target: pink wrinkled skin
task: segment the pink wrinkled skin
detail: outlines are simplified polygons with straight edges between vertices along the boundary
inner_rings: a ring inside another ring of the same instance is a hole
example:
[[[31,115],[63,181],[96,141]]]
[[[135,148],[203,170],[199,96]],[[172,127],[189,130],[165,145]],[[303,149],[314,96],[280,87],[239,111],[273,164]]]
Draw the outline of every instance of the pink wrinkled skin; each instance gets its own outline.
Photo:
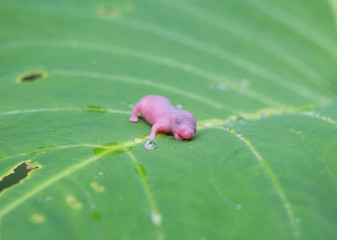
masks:
[[[151,134],[145,138],[155,139],[157,131],[168,133],[173,133],[177,140],[192,139],[196,131],[196,122],[195,118],[192,113],[184,110],[179,110],[172,106],[169,100],[164,97],[155,95],[149,95],[142,98],[135,106],[129,119],[132,122],[138,122],[138,113],[149,123],[152,125]]]

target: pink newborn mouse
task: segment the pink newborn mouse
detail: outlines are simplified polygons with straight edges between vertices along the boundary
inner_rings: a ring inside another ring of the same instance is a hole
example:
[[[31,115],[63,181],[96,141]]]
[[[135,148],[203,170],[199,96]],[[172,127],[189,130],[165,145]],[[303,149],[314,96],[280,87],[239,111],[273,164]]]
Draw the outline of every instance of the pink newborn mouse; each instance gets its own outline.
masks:
[[[160,131],[168,133],[173,133],[177,140],[192,139],[196,131],[196,122],[195,118],[192,113],[184,110],[179,110],[172,106],[169,100],[164,97],[155,95],[149,95],[142,98],[135,106],[129,119],[132,122],[138,122],[138,113],[149,123],[152,125],[151,134],[145,138],[155,139],[155,135],[157,131]]]

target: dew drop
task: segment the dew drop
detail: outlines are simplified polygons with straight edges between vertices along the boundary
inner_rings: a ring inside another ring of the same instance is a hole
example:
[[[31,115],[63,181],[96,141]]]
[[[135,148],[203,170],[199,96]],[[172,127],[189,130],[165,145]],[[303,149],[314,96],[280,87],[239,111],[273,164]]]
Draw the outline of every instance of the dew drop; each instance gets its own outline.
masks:
[[[241,205],[240,203],[236,205],[236,209],[239,210],[243,209],[242,208],[242,203]]]
[[[223,83],[219,83],[217,87],[220,91],[224,91],[228,90],[228,89],[227,85]]]
[[[241,117],[240,116],[237,120],[238,123],[241,124],[245,124],[246,123],[246,119],[245,119]]]
[[[229,126],[232,126],[234,124],[232,119],[228,118],[224,120],[225,124]]]
[[[131,108],[133,108],[135,104],[134,103],[130,103],[127,105]]]
[[[144,148],[148,150],[152,150],[156,149],[156,145],[155,142],[151,141],[147,141],[144,146]]]
[[[95,203],[91,203],[90,205],[91,209],[95,209],[96,208],[96,204]]]
[[[212,122],[207,122],[203,125],[206,127],[210,128],[214,126]]]
[[[183,107],[183,105],[181,104],[177,104],[176,108],[178,109],[182,109]]]
[[[191,66],[189,64],[185,64],[183,67],[184,70],[186,71],[190,71],[191,70]]]
[[[261,112],[260,115],[261,118],[265,118],[268,117],[268,113],[266,112]]]
[[[240,86],[243,88],[247,89],[250,85],[250,83],[245,79],[244,79],[240,82]]]
[[[138,138],[134,139],[134,142],[137,143],[141,143],[142,141],[142,139]]]
[[[172,146],[172,147],[169,148],[172,150],[174,150],[176,148]]]
[[[162,218],[160,214],[156,213],[152,213],[151,215],[151,219],[154,225],[158,226],[159,225],[160,225]]]
[[[190,146],[191,149],[194,149],[194,146]]]
[[[49,201],[53,199],[52,198],[51,196],[46,196],[45,199],[45,201]]]
[[[295,219],[296,223],[301,223],[302,221],[303,220],[299,217],[298,217]]]
[[[218,109],[221,109],[223,107],[222,104],[215,104],[215,106],[214,107]]]
[[[103,171],[99,171],[98,174],[99,175],[103,175],[104,174]]]

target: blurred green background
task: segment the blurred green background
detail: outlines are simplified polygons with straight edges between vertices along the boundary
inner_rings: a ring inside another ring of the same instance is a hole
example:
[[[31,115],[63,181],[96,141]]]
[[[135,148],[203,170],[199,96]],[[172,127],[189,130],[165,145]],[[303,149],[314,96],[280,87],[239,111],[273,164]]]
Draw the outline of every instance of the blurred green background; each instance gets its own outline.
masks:
[[[32,0],[27,1],[1,0],[0,5],[0,177],[1,181],[24,162],[29,166],[39,168],[32,170],[17,184],[0,189],[0,240],[27,239],[189,239],[203,240],[226,239],[336,239],[337,231],[337,78],[337,5],[335,0],[312,1],[216,0],[205,1],[197,0],[83,1],[73,0],[46,1]],[[155,141],[157,148],[152,151],[144,149],[144,136],[149,134],[151,126],[142,120],[138,123],[130,123],[128,119],[133,105],[148,93],[166,96],[174,106],[191,111],[198,121],[198,132],[193,140],[178,142],[170,135],[162,135]]]

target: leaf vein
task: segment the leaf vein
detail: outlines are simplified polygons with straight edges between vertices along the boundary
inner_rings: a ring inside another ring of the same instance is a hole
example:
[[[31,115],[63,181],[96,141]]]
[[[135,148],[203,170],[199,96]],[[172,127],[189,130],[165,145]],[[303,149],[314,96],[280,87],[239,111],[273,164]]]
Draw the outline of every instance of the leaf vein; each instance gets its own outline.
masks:
[[[272,98],[266,96],[250,89],[242,88],[239,84],[232,80],[226,77],[222,77],[215,74],[202,69],[202,68],[194,66],[193,65],[169,58],[155,55],[145,52],[137,52],[139,51],[118,47],[113,47],[102,45],[98,45],[90,43],[83,43],[73,40],[67,40],[69,41],[61,40],[46,40],[36,39],[34,40],[25,40],[18,42],[12,42],[6,45],[0,45],[0,49],[8,47],[50,47],[52,46],[70,48],[75,48],[87,50],[91,50],[107,52],[113,53],[144,60],[151,62],[180,70],[200,77],[217,83],[224,83],[228,85],[231,89],[239,94],[258,101],[268,106],[281,106],[281,104],[277,102]]]
[[[228,18],[223,17],[207,11],[203,8],[200,8],[195,5],[181,1],[177,2],[173,1],[160,0],[160,2],[177,10],[186,13],[195,18],[210,24],[211,25],[220,29],[225,32],[229,32],[236,35],[241,38],[249,41],[253,44],[270,53],[282,60],[289,68],[293,68],[304,76],[318,87],[324,89],[322,86],[322,81],[327,82],[326,80],[322,78],[320,74],[304,62],[297,58],[293,54],[289,54],[287,51],[279,50],[280,46],[278,46],[271,41],[267,41],[265,37],[261,37],[254,32],[249,32],[250,29],[245,26],[246,25],[241,25],[234,21]],[[294,86],[292,81],[288,81],[284,80],[287,84],[293,85],[293,87],[297,88],[297,85]]]
[[[264,169],[271,180],[283,204],[292,228],[295,239],[300,239],[300,233],[297,225],[296,222],[291,205],[287,197],[282,189],[280,184],[276,178],[275,174],[273,172],[267,164],[263,159],[259,152],[257,151],[251,143],[250,140],[242,136],[242,135],[231,129],[220,127],[217,128],[221,130],[228,132],[236,137],[246,145],[250,150]]]

